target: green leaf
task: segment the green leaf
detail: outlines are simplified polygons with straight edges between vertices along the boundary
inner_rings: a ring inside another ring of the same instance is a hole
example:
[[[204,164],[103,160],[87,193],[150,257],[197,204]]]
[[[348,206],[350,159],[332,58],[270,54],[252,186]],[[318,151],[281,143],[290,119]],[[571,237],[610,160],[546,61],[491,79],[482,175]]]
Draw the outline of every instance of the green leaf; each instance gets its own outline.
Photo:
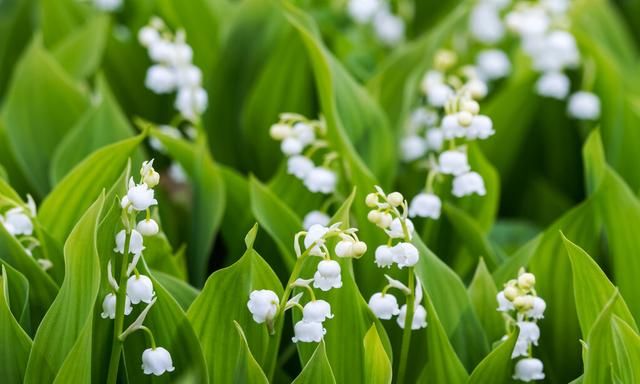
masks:
[[[18,383],[23,381],[28,359],[32,344],[32,341],[19,324],[17,320],[11,312],[9,298],[11,294],[10,289],[11,282],[7,273],[7,270],[3,264],[0,280],[2,287],[0,291],[0,333],[2,340],[0,347],[0,372],[2,372],[3,380],[9,383]]]
[[[262,369],[251,353],[245,336],[239,323],[235,321],[233,321],[239,335],[241,344],[237,360],[236,366],[233,372],[233,383],[240,383],[253,384],[262,383],[267,384],[269,382]]]
[[[380,338],[375,325],[372,325],[366,333],[363,341],[364,345],[365,360],[364,364],[365,376],[365,383],[378,384],[390,384],[392,381],[392,365],[390,359]]]
[[[276,329],[275,335],[270,335],[266,325],[255,323],[246,305],[252,290],[268,289],[274,291],[279,298],[283,295],[283,289],[277,277],[270,267],[252,247],[257,231],[257,225],[247,234],[247,250],[241,258],[231,266],[217,271],[209,277],[202,291],[188,310],[188,317],[200,341],[210,376],[210,383],[222,383],[233,382],[237,355],[242,352],[242,346],[237,341],[237,337],[232,327],[235,320],[246,332],[248,342],[256,359],[268,376],[272,376],[274,370],[281,329]]]
[[[82,79],[94,73],[100,65],[106,45],[108,35],[110,31],[110,17],[106,14],[102,14],[91,19],[84,24],[80,28],[76,27],[73,32],[52,47],[51,51],[53,55],[64,69],[76,79]]]
[[[468,291],[472,305],[484,330],[489,342],[493,342],[499,340],[504,333],[504,319],[497,310],[497,301],[496,297],[498,293],[495,283],[485,264],[483,259],[480,259],[474,276],[468,288]]]
[[[468,383],[512,383],[513,365],[511,356],[518,337],[519,330],[517,328],[506,340],[502,342],[484,359],[480,363],[473,371],[469,379]]]
[[[29,334],[31,333],[29,298],[29,283],[23,274],[13,268],[8,264],[0,260],[0,264],[2,267],[2,276],[4,276],[4,286],[5,300],[13,316],[23,330]]]
[[[597,264],[586,252],[562,235],[565,248],[570,258],[572,269],[574,294],[580,327],[584,336],[589,335],[592,328],[598,317],[611,297],[617,290]],[[618,298],[612,306],[610,310],[612,314],[619,316],[627,322],[635,329],[637,329],[634,319],[626,304],[622,298]]]
[[[25,383],[35,383],[52,382],[69,355],[74,357],[74,368],[83,373],[83,381],[89,381],[90,377],[91,355],[87,350],[80,354],[76,352],[70,354],[75,348],[76,342],[86,346],[87,332],[93,320],[93,311],[100,284],[100,266],[96,244],[98,221],[104,202],[104,194],[102,194],[80,219],[69,236],[64,248],[65,260],[65,279],[56,298],[37,331],[28,363]]]
[[[620,298],[619,292],[616,290],[607,302],[593,324],[586,341],[587,347],[583,357],[584,363],[584,368],[583,383],[586,384],[610,382],[616,371],[614,367],[616,356],[613,344],[613,339],[611,321],[614,308]]]
[[[45,44],[47,47],[51,47],[74,31],[78,25],[82,25],[88,14],[92,9],[81,4],[73,0],[42,0],[40,3],[42,19],[41,26]]]
[[[428,315],[429,323],[426,329],[426,339],[427,363],[420,376],[419,383],[426,383],[435,382],[440,383],[464,383],[468,378],[467,372],[455,352],[449,340],[445,329],[431,300],[429,293],[425,292],[423,301]]]
[[[336,383],[331,367],[327,358],[324,342],[321,341],[316,348],[315,351],[307,363],[303,368],[300,374],[291,384],[310,384],[321,383],[325,384]],[[376,381],[369,381],[369,383],[373,383]],[[371,329],[375,330],[375,325]]]
[[[187,310],[196,298],[200,292],[186,282],[182,281],[171,275],[158,271],[153,271],[153,275],[160,283],[180,305],[184,312]]]
[[[251,207],[253,214],[259,222],[271,236],[278,247],[282,256],[282,260],[287,267],[290,272],[296,261],[296,256],[292,250],[292,242],[295,234],[303,229],[301,221],[295,213],[274,194],[266,187],[260,183],[257,179],[251,178],[249,182],[250,188],[250,193]]]
[[[63,139],[56,149],[51,162],[50,179],[53,185],[57,184],[70,171],[86,157],[99,148],[133,136],[133,130],[114,98],[104,77],[99,76],[97,80],[98,103],[87,110]]]
[[[225,193],[224,180],[217,166],[214,162],[202,137],[195,143],[190,143],[184,140],[173,138],[156,129],[152,129],[151,133],[163,144],[172,158],[179,162],[189,176],[193,186],[193,203],[191,215],[192,217],[189,240],[187,250],[190,281],[198,288],[204,283],[208,260],[212,250],[215,236],[223,216],[225,207]]]
[[[611,324],[615,351],[617,359],[617,365],[621,381],[627,383],[634,383],[640,381],[640,367],[637,363],[640,359],[640,337],[637,332],[625,321],[616,315],[612,315],[612,319]]]
[[[54,239],[61,243],[65,240],[77,220],[104,188],[110,188],[121,175],[127,163],[128,159],[144,138],[144,134],[101,148],[89,156],[74,168],[54,189],[42,203],[38,213],[38,218],[41,223],[49,232]]]
[[[57,146],[87,106],[87,100],[78,87],[59,65],[41,46],[39,39],[35,39],[17,66],[2,112],[8,138],[17,162],[39,196],[44,196],[50,188],[48,174],[50,160]]]

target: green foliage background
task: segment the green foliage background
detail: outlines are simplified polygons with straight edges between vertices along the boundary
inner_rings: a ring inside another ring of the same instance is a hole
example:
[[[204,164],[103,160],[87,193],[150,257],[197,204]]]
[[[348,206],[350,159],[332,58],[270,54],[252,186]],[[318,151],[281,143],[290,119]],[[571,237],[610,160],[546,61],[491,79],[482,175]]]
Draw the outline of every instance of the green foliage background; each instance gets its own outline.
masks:
[[[348,29],[335,1],[215,0],[126,0],[123,11],[108,16],[77,0],[10,0],[0,3],[0,200],[18,202],[29,192],[39,204],[35,227],[42,246],[37,249],[55,264],[46,274],[0,224],[0,336],[0,375],[5,383],[102,382],[106,374],[112,325],[100,318],[101,300],[109,286],[103,274],[111,249],[126,175],[153,154],[145,139],[155,136],[188,174],[191,187],[176,199],[169,187],[160,191],[158,218],[164,233],[147,243],[145,271],[152,277],[159,300],[147,319],[159,343],[171,351],[177,371],[159,378],[144,376],[138,368],[143,335],[128,338],[122,382],[204,382],[391,383],[401,336],[395,323],[381,324],[366,307],[366,299],[384,285],[383,273],[373,265],[373,249],[384,241],[383,233],[366,220],[364,197],[376,184],[414,196],[424,179],[400,166],[396,146],[421,80],[436,51],[453,32],[463,28],[472,1],[415,1],[416,21],[408,26],[409,41],[392,51],[382,50],[369,36]],[[420,261],[415,270],[424,289],[430,326],[414,333],[407,382],[460,383],[511,383],[513,336],[495,348],[505,326],[495,311],[495,293],[525,265],[537,276],[537,291],[548,302],[537,355],[544,361],[548,382],[640,383],[640,339],[636,322],[640,319],[640,200],[640,27],[640,5],[633,1],[575,0],[571,10],[572,30],[583,53],[596,63],[595,90],[604,105],[598,128],[567,119],[563,103],[538,98],[533,92],[534,74],[521,56],[515,57],[514,72],[481,106],[494,122],[495,136],[470,150],[470,161],[486,181],[488,196],[445,203],[442,220],[434,223],[418,222]],[[357,227],[370,250],[361,260],[342,262],[344,287],[330,296],[335,317],[322,344],[296,346],[290,342],[292,318],[279,323],[275,336],[252,320],[245,303],[252,289],[271,289],[280,294],[296,258],[291,244],[305,214],[322,203],[285,171],[277,142],[269,138],[268,127],[285,111],[325,117],[330,145],[339,153],[344,173],[334,219]],[[160,124],[172,120],[172,99],[153,94],[143,86],[149,60],[134,35],[154,15],[159,15],[173,28],[184,27],[211,101],[202,122],[206,133],[193,143],[170,137],[156,129],[140,132],[133,123],[136,117]],[[160,169],[168,165],[168,158],[159,158]]]

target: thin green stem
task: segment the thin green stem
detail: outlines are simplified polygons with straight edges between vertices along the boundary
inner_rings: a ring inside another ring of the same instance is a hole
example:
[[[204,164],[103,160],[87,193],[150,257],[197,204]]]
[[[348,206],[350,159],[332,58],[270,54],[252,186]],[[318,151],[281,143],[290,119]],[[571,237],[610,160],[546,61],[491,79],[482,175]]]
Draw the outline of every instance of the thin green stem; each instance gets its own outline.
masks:
[[[108,373],[107,384],[116,384],[118,370],[120,359],[122,344],[119,337],[123,330],[126,295],[126,287],[128,263],[130,239],[131,239],[131,230],[127,229],[125,238],[124,249],[119,280],[119,287],[116,294],[116,313],[114,323],[113,338]]]
[[[398,379],[397,383],[401,384],[405,383],[406,371],[408,357],[410,346],[414,311],[415,289],[415,276],[413,272],[413,267],[409,267],[408,271],[409,273],[409,287],[411,292],[407,297],[406,308],[406,314],[403,332],[402,343],[398,372]]]

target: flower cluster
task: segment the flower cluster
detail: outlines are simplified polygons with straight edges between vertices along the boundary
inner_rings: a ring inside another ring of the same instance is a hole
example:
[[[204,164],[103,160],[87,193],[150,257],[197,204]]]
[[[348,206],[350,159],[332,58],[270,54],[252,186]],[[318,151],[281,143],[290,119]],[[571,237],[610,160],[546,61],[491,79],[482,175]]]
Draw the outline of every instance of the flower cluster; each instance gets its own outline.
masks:
[[[510,1],[498,0],[482,0],[474,7],[469,22],[471,34],[476,40],[485,44],[494,44],[502,40],[508,30],[513,32],[518,38],[520,47],[530,59],[534,70],[540,74],[535,86],[536,91],[540,96],[563,100],[568,97],[568,113],[571,117],[582,120],[597,120],[600,114],[600,100],[594,93],[583,91],[578,91],[569,96],[571,89],[571,82],[565,71],[579,68],[581,64],[581,56],[575,39],[568,29],[568,12],[570,4],[569,0],[549,0],[537,2],[517,1],[510,7]],[[589,80],[589,72],[585,77]]]
[[[380,42],[388,46],[394,46],[403,41],[405,33],[405,24],[402,18],[392,13],[390,8],[390,4],[384,0],[349,0],[347,7],[348,14],[356,23],[364,25],[371,24],[376,37]]]
[[[340,229],[340,222],[328,227],[318,224],[314,224],[306,231],[299,232],[295,237],[294,246],[298,260],[285,291],[282,302],[274,292],[269,290],[254,290],[250,294],[247,306],[257,324],[266,323],[271,330],[276,318],[286,310],[294,307],[299,309],[302,313],[302,319],[295,323],[293,342],[320,342],[326,332],[323,323],[328,319],[333,318],[330,302],[317,298],[313,288],[325,291],[342,287],[341,268],[339,262],[331,258],[331,254],[327,245],[327,241],[332,238],[337,239],[334,249],[334,255],[339,258],[360,258],[366,251],[368,246],[357,238],[357,228]],[[311,256],[322,258],[317,265],[313,278],[303,279],[298,276],[304,260]],[[300,301],[304,295],[304,291],[308,291],[310,300],[303,306]],[[289,299],[290,291],[295,288],[305,290]],[[301,253],[300,240],[304,236],[303,243],[305,251]]]
[[[155,63],[146,71],[145,86],[155,93],[160,94],[177,93],[174,105],[184,118],[190,121],[198,121],[200,116],[206,109],[208,102],[208,96],[202,85],[202,71],[192,63],[193,50],[186,42],[186,36],[184,30],[178,30],[174,36],[160,18],[154,16],[146,27],[141,28],[138,34],[138,40],[148,51],[149,57]]]
[[[336,152],[330,150],[327,143],[323,138],[326,134],[326,128],[323,121],[309,120],[303,116],[292,113],[281,113],[279,122],[270,126],[270,134],[272,138],[281,142],[281,150],[287,158],[287,172],[302,181],[308,190],[315,193],[332,194],[335,190],[338,179],[337,175],[330,167],[332,162],[337,156]],[[316,166],[312,158],[320,151],[324,152],[322,165]]]
[[[400,269],[409,268],[409,286],[386,275],[388,283],[381,292],[373,294],[369,301],[369,307],[378,318],[388,320],[397,315],[397,324],[404,329],[407,316],[407,303],[399,308],[396,297],[386,292],[391,288],[399,289],[407,296],[415,296],[411,320],[411,329],[420,329],[427,326],[426,318],[427,314],[426,310],[420,303],[422,299],[422,291],[419,282],[412,288],[414,277],[412,267],[416,265],[419,259],[418,249],[410,242],[414,232],[414,225],[408,217],[408,204],[402,195],[398,191],[386,195],[380,187],[376,186],[376,192],[366,196],[366,205],[373,209],[368,214],[369,220],[385,231],[388,236],[388,244],[378,246],[375,252],[375,262],[379,268],[390,268],[395,263]]]
[[[36,216],[36,205],[31,195],[27,195],[27,200],[26,204],[7,200],[6,203],[10,208],[5,211],[4,214],[0,214],[0,223],[8,233],[17,239],[25,251],[29,256],[36,257],[36,260],[40,266],[45,271],[53,267],[52,262],[48,259],[34,256],[33,250],[41,244],[34,235],[34,227],[33,220]],[[3,208],[5,201],[0,201],[0,209]]]
[[[544,379],[543,365],[540,360],[532,357],[532,345],[537,346],[540,335],[540,330],[536,322],[543,318],[546,307],[546,302],[535,293],[535,276],[521,268],[517,279],[511,280],[505,284],[504,289],[497,294],[498,310],[503,313],[509,331],[513,330],[516,325],[519,329],[519,334],[512,355],[513,359],[525,357],[516,362],[514,379],[525,381],[540,380]]]
[[[478,101],[486,96],[488,91],[487,81],[506,76],[510,70],[510,61],[501,51],[481,51],[477,66],[457,65],[458,58],[455,52],[448,50],[440,50],[434,57],[434,69],[428,71],[424,77],[421,85],[427,105],[414,110],[407,125],[407,133],[401,142],[401,156],[405,162],[413,162],[428,169],[424,190],[412,199],[409,213],[411,217],[419,217],[439,219],[441,211],[441,200],[434,192],[434,182],[443,180],[442,175],[453,175],[452,194],[459,198],[474,194],[485,196],[486,190],[482,176],[471,169],[467,157],[467,142],[487,139],[494,133],[492,120],[488,116],[480,114],[480,107]],[[429,155],[426,161],[420,161],[425,155]]]
[[[105,296],[102,306],[103,310],[101,314],[102,318],[114,319],[131,314],[134,305],[141,303],[147,304],[138,317],[126,330],[113,329],[118,338],[122,341],[130,334],[138,330],[144,330],[149,337],[151,346],[142,353],[142,367],[145,374],[161,375],[166,371],[170,372],[174,370],[170,354],[165,348],[156,347],[152,332],[142,324],[148,312],[156,301],[152,280],[138,271],[137,265],[145,248],[144,243],[144,236],[155,236],[160,230],[157,222],[151,218],[150,208],[157,204],[153,188],[159,184],[160,176],[153,167],[153,160],[143,162],[140,172],[140,183],[136,184],[132,177],[129,181],[127,193],[121,200],[122,216],[124,228],[116,234],[115,239],[114,257],[107,263],[107,271],[108,279],[112,291]],[[118,264],[115,259],[118,254],[122,255],[120,262],[121,271],[118,281],[113,273],[112,265]],[[140,212],[146,212],[146,217],[138,222],[137,217]],[[133,255],[129,263],[129,254]]]

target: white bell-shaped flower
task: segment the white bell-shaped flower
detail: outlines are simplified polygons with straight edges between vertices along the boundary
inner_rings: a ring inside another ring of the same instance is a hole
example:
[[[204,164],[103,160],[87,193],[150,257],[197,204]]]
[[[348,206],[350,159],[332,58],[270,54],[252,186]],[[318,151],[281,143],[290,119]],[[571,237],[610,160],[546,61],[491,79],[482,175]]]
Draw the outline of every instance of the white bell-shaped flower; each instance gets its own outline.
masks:
[[[418,262],[419,258],[419,253],[417,249],[413,244],[406,242],[401,242],[396,245],[392,248],[393,260],[398,266],[401,270],[404,267],[409,267],[413,266]]]
[[[570,89],[570,80],[564,73],[555,71],[545,72],[536,82],[536,91],[540,96],[553,98],[561,100],[565,98],[568,94]]]
[[[540,319],[544,318],[544,312],[546,308],[546,302],[541,298],[537,296],[533,298],[533,303],[532,308],[527,311],[526,315],[534,319]]]
[[[208,93],[201,87],[187,87],[179,89],[174,105],[183,117],[191,121],[195,121],[206,110],[208,103]]]
[[[33,232],[33,224],[31,220],[23,208],[19,207],[15,207],[7,211],[4,217],[0,216],[0,221],[4,226],[7,231],[13,236],[22,235],[30,236]]]
[[[155,295],[152,282],[150,278],[144,275],[132,275],[127,281],[127,295],[130,299],[132,304],[138,304],[139,302],[150,303]]]
[[[500,17],[500,15],[497,8],[491,4],[479,3],[471,12],[469,20],[469,30],[474,39],[480,42],[488,44],[492,44],[496,43],[502,39],[505,33],[505,29]]]
[[[202,71],[196,66],[192,64],[187,65],[178,67],[175,71],[176,80],[176,84],[178,88],[196,88],[201,86],[202,80]]]
[[[294,337],[291,338],[294,343],[301,342],[320,342],[325,334],[326,334],[326,330],[320,322],[307,322],[303,320],[297,322],[294,326]]]
[[[94,6],[98,9],[105,12],[112,12],[118,10],[122,5],[123,0],[93,0]]]
[[[454,175],[455,176],[460,175],[470,170],[470,167],[468,163],[467,154],[464,152],[456,150],[447,150],[449,151],[442,152],[439,157],[439,170],[441,173]]]
[[[426,154],[427,150],[427,145],[426,140],[421,137],[417,135],[410,135],[403,138],[400,144],[400,155],[403,161],[410,162],[420,158]]]
[[[308,229],[304,239],[304,245],[306,249],[308,249],[313,246],[309,252],[310,255],[317,256],[324,256],[321,246],[325,243],[324,237],[330,229],[319,224],[314,224]]]
[[[524,37],[539,36],[544,34],[548,29],[551,21],[545,10],[541,7],[531,6],[526,6],[518,9],[507,14],[506,21],[508,27]]]
[[[427,90],[427,101],[429,105],[437,108],[441,108],[446,104],[448,100],[454,96],[454,92],[451,87],[443,83],[435,83],[430,86]]]
[[[193,49],[183,41],[174,43],[175,55],[174,60],[174,64],[178,67],[183,67],[188,65],[192,62],[193,56]],[[180,35],[182,31],[178,31],[177,36],[177,40],[180,40],[181,37],[184,38],[184,34]]]
[[[508,300],[505,296],[504,291],[500,291],[496,296],[496,299],[498,303],[498,306],[497,311],[503,312],[507,312],[515,309],[515,308],[512,302]]]
[[[426,322],[427,315],[427,311],[423,306],[418,304],[415,307],[411,326],[412,330],[416,330],[421,329],[427,327],[427,320]],[[404,329],[405,325],[406,316],[407,308],[406,304],[401,307],[397,318],[397,322],[400,327]]]
[[[476,60],[477,68],[481,77],[486,80],[493,80],[505,77],[509,75],[511,71],[511,63],[504,51],[497,49],[483,50],[477,55]]]
[[[444,134],[441,128],[431,128],[427,130],[426,135],[427,146],[429,150],[439,152],[442,148],[444,140]]]
[[[440,198],[436,195],[432,193],[420,193],[413,198],[410,204],[409,209],[409,215],[412,217],[422,217],[436,219],[440,218],[442,204]]]
[[[466,130],[459,122],[458,116],[455,114],[451,114],[443,117],[440,128],[442,132],[445,139],[452,139],[461,137],[465,136]]]
[[[149,46],[148,49],[149,56],[151,60],[157,63],[167,64],[171,65],[175,60],[175,48],[174,44],[169,41],[163,39],[159,39]]]
[[[140,254],[145,248],[143,244],[143,238],[141,234],[136,230],[132,230],[131,235],[129,246],[129,253],[134,254]],[[126,234],[125,230],[121,230],[116,236],[116,248],[113,250],[119,253],[124,254],[124,246],[125,242]]]
[[[304,180],[304,185],[312,192],[319,192],[325,194],[330,194],[334,192],[336,187],[337,181],[337,177],[335,173],[329,169],[322,167],[316,167],[309,172],[306,176]]]
[[[405,234],[402,222],[399,218],[392,219],[392,221],[387,230],[385,230],[389,237],[394,238],[404,238]],[[404,219],[405,224],[408,234],[409,240],[411,240],[414,232],[415,228],[411,220],[407,218],[408,219]]]
[[[381,319],[388,320],[400,313],[400,311],[397,300],[395,296],[391,294],[378,292],[372,295],[368,303],[369,308],[371,309],[375,316]]]
[[[462,197],[476,193],[475,194],[482,196],[486,195],[486,191],[483,179],[478,173],[472,171],[456,176],[453,181],[453,185],[452,194],[457,197]]]
[[[317,210],[313,210],[306,214],[303,220],[303,225],[304,229],[308,231],[313,225],[319,225],[325,227],[329,225],[331,218],[325,213]]]
[[[518,361],[515,366],[515,372],[513,376],[514,379],[523,381],[528,382],[538,380],[542,380],[545,378],[545,374],[543,372],[543,363],[539,359],[533,358],[526,358]]]
[[[291,136],[284,139],[281,143],[280,148],[284,155],[289,156],[299,155],[303,150],[304,146],[300,140],[295,137]]]
[[[595,120],[599,118],[601,110],[600,101],[598,96],[590,92],[580,91],[571,95],[568,104],[568,111],[570,116],[582,120]]]
[[[392,248],[386,245],[382,245],[376,248],[375,255],[375,263],[381,268],[390,267],[393,263],[393,255]]]
[[[537,346],[540,335],[540,330],[538,326],[535,322],[525,321],[518,321],[517,324],[520,330],[518,338],[526,341],[532,343]]]
[[[136,227],[137,231],[144,236],[152,236],[156,235],[159,231],[159,227],[156,221],[152,219],[146,219],[139,221]]]
[[[105,297],[102,305],[103,311],[100,316],[104,319],[108,318],[110,319],[114,319],[116,314],[116,308],[117,296],[113,293],[108,293]],[[130,298],[127,296],[125,296],[125,305],[124,314],[128,315],[132,312],[132,308]]]
[[[437,85],[444,83],[445,76],[443,72],[436,70],[430,70],[425,73],[422,79],[420,85],[423,92],[427,94],[429,89]]]
[[[160,35],[157,29],[150,26],[143,26],[139,31],[137,36],[139,43],[143,46],[148,48],[153,44],[160,40]]]
[[[287,173],[293,175],[299,179],[303,179],[313,170],[315,166],[312,160],[305,156],[301,155],[293,155],[288,158],[287,163]]]
[[[157,201],[154,197],[154,190],[149,188],[146,184],[132,185],[132,187],[130,182],[130,187],[127,193],[127,198],[130,205],[134,209],[138,211],[143,211],[149,208],[150,206],[157,205]]]
[[[313,286],[322,290],[323,291],[328,291],[333,288],[339,288],[342,286],[341,275],[341,270],[340,266],[338,262],[333,260],[321,260],[318,265],[317,270],[314,275],[314,279]]]
[[[304,147],[311,144],[316,140],[315,132],[314,128],[310,125],[306,123],[302,122],[298,122],[293,125],[292,131],[294,136],[301,142]]]
[[[484,140],[493,135],[494,133],[492,120],[488,116],[482,115],[477,115],[472,118],[471,124],[467,127],[466,132],[466,136],[468,140],[480,139]]]
[[[151,374],[159,376],[166,372],[172,372],[175,370],[170,353],[165,348],[159,347],[154,348],[149,348],[143,351],[142,358],[142,368],[144,373],[148,375]]]
[[[389,46],[393,46],[396,45],[403,40],[405,31],[405,25],[404,20],[385,9],[383,9],[376,13],[373,19],[373,25],[375,34],[381,42]]]
[[[303,320],[306,322],[322,322],[326,320],[326,319],[330,319],[334,316],[331,312],[331,308],[329,303],[324,300],[319,299],[308,302],[303,308]]]
[[[349,0],[347,7],[348,12],[352,19],[356,22],[362,24],[367,23],[371,21],[373,17],[380,8],[381,4],[381,0]]]
[[[247,306],[252,315],[253,319],[258,323],[264,323],[265,321],[269,321],[273,319],[277,313],[279,304],[279,299],[275,292],[268,290],[253,290],[250,294]]]
[[[145,79],[145,86],[156,94],[164,94],[173,92],[176,88],[177,80],[175,71],[171,68],[165,65],[159,64],[151,66],[147,71]]]

